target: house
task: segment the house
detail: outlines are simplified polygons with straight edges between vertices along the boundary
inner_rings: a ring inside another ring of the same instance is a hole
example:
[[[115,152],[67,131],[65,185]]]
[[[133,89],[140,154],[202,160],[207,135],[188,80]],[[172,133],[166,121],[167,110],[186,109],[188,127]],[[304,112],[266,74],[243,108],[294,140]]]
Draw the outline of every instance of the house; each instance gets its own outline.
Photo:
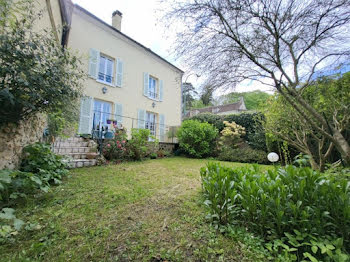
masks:
[[[193,109],[187,112],[186,116],[184,117],[191,117],[197,115],[201,113],[210,113],[220,115],[238,114],[247,111],[247,109],[244,102],[244,98],[240,97],[239,101],[235,103],[228,104],[203,108],[197,109]]]
[[[91,134],[92,130],[99,128],[110,129],[111,127],[107,120],[113,120],[117,122],[117,126],[126,128],[129,135],[132,128],[148,128],[154,136],[162,142],[169,141],[166,134],[169,127],[181,125],[181,81],[184,72],[146,47],[121,32],[122,14],[119,10],[112,13],[112,26],[106,23],[78,5],[73,5],[68,43],[68,47],[84,55],[83,66],[89,76],[84,85],[84,96],[81,100],[79,128],[78,134]]]

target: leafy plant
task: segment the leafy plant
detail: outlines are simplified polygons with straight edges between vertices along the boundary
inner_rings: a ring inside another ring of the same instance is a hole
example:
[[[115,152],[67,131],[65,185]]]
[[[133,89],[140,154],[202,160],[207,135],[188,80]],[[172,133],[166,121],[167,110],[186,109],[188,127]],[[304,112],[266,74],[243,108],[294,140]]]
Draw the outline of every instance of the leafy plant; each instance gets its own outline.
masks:
[[[11,236],[18,234],[18,231],[22,228],[25,223],[21,220],[15,217],[15,210],[11,208],[2,208],[0,212],[0,243],[4,243],[5,242],[9,239],[11,239]]]
[[[150,156],[151,159],[156,159],[157,157],[157,153],[151,153]]]
[[[222,161],[227,161],[245,163],[254,163],[265,164],[269,164],[266,152],[261,150],[257,150],[253,149],[248,146],[244,146],[241,148],[234,148],[226,147],[221,150],[218,156],[218,159]]]
[[[61,183],[62,177],[68,173],[67,169],[68,165],[63,161],[63,157],[55,154],[51,150],[50,145],[37,142],[37,143],[30,145],[26,146],[23,150],[23,157],[20,170],[25,172],[29,172],[34,173],[44,182],[49,183],[53,183],[57,184]]]
[[[15,4],[8,0],[0,1],[0,9],[2,13],[6,13],[6,17],[14,15],[14,19],[2,19],[0,26],[1,33],[0,38],[0,60],[2,65],[0,69],[0,78],[2,79],[0,87],[0,125],[4,125],[8,123],[17,123],[22,120],[41,112],[58,112],[65,109],[67,105],[71,105],[80,95],[81,84],[86,74],[82,70],[80,61],[77,56],[67,49],[63,49],[50,30],[45,30],[40,32],[34,28],[39,16],[34,11],[32,1],[19,1]],[[14,13],[20,9],[21,11],[20,15]],[[13,9],[14,5],[19,7]]]
[[[267,240],[282,239],[288,234],[295,235],[295,230],[320,239],[330,239],[330,241],[340,238],[344,240],[344,247],[349,253],[350,241],[350,184],[348,180],[343,178],[338,178],[317,172],[307,167],[298,168],[294,166],[288,166],[284,168],[277,168],[263,172],[257,166],[232,169],[216,163],[208,163],[207,167],[201,169],[202,186],[205,198],[204,204],[208,207],[210,218],[220,224],[240,224],[261,235]],[[297,248],[299,253],[303,250],[299,247],[290,247]]]
[[[208,123],[202,123],[198,121],[192,120],[185,120],[182,124],[178,131],[177,136],[178,137],[180,146],[189,156],[201,158],[202,157],[209,156],[213,151],[215,147],[216,141],[218,134],[218,130],[212,125]]]
[[[131,129],[131,134],[132,138],[128,141],[127,146],[127,147],[129,151],[129,157],[134,160],[141,160],[146,156],[148,148],[148,141],[150,137],[150,130],[146,129]]]

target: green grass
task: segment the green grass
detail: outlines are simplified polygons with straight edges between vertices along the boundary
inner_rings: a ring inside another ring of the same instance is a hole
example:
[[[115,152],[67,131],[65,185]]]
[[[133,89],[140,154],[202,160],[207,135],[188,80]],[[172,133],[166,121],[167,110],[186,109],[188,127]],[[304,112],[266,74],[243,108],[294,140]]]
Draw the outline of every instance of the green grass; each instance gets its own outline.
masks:
[[[253,246],[249,237],[229,238],[219,233],[205,219],[206,212],[201,202],[201,189],[199,169],[209,161],[176,157],[163,159],[72,170],[70,176],[62,185],[53,188],[50,193],[36,196],[17,209],[17,216],[33,224],[34,231],[22,231],[13,243],[0,246],[0,261],[265,261],[264,252]],[[244,165],[237,163],[224,163],[229,166]]]

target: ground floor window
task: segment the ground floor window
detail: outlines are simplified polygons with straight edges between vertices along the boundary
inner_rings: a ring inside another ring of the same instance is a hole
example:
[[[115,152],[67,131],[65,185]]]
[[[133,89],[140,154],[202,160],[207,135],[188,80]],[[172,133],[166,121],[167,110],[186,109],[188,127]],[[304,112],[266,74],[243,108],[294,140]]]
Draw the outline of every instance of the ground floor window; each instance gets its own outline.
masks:
[[[107,120],[110,119],[111,119],[111,111],[112,105],[111,103],[99,100],[94,100],[93,122],[93,128],[94,130],[102,128],[102,126],[105,131],[108,127]]]
[[[150,112],[146,112],[146,119],[145,128],[150,130],[150,134],[154,136],[156,136],[156,114]]]

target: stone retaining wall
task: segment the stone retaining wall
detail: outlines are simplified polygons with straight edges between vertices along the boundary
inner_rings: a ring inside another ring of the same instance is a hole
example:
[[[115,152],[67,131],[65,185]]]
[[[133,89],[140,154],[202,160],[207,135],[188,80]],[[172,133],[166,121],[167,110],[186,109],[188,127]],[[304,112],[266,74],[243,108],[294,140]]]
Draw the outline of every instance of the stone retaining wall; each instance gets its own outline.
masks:
[[[172,153],[176,148],[177,150],[178,144],[172,143],[171,143],[159,142],[159,150],[162,150],[167,152],[171,152]]]
[[[9,124],[1,128],[0,129],[0,169],[13,169],[18,168],[23,148],[27,145],[40,141],[42,139],[44,130],[47,125],[46,115],[39,114],[25,121],[22,121],[18,124]]]

